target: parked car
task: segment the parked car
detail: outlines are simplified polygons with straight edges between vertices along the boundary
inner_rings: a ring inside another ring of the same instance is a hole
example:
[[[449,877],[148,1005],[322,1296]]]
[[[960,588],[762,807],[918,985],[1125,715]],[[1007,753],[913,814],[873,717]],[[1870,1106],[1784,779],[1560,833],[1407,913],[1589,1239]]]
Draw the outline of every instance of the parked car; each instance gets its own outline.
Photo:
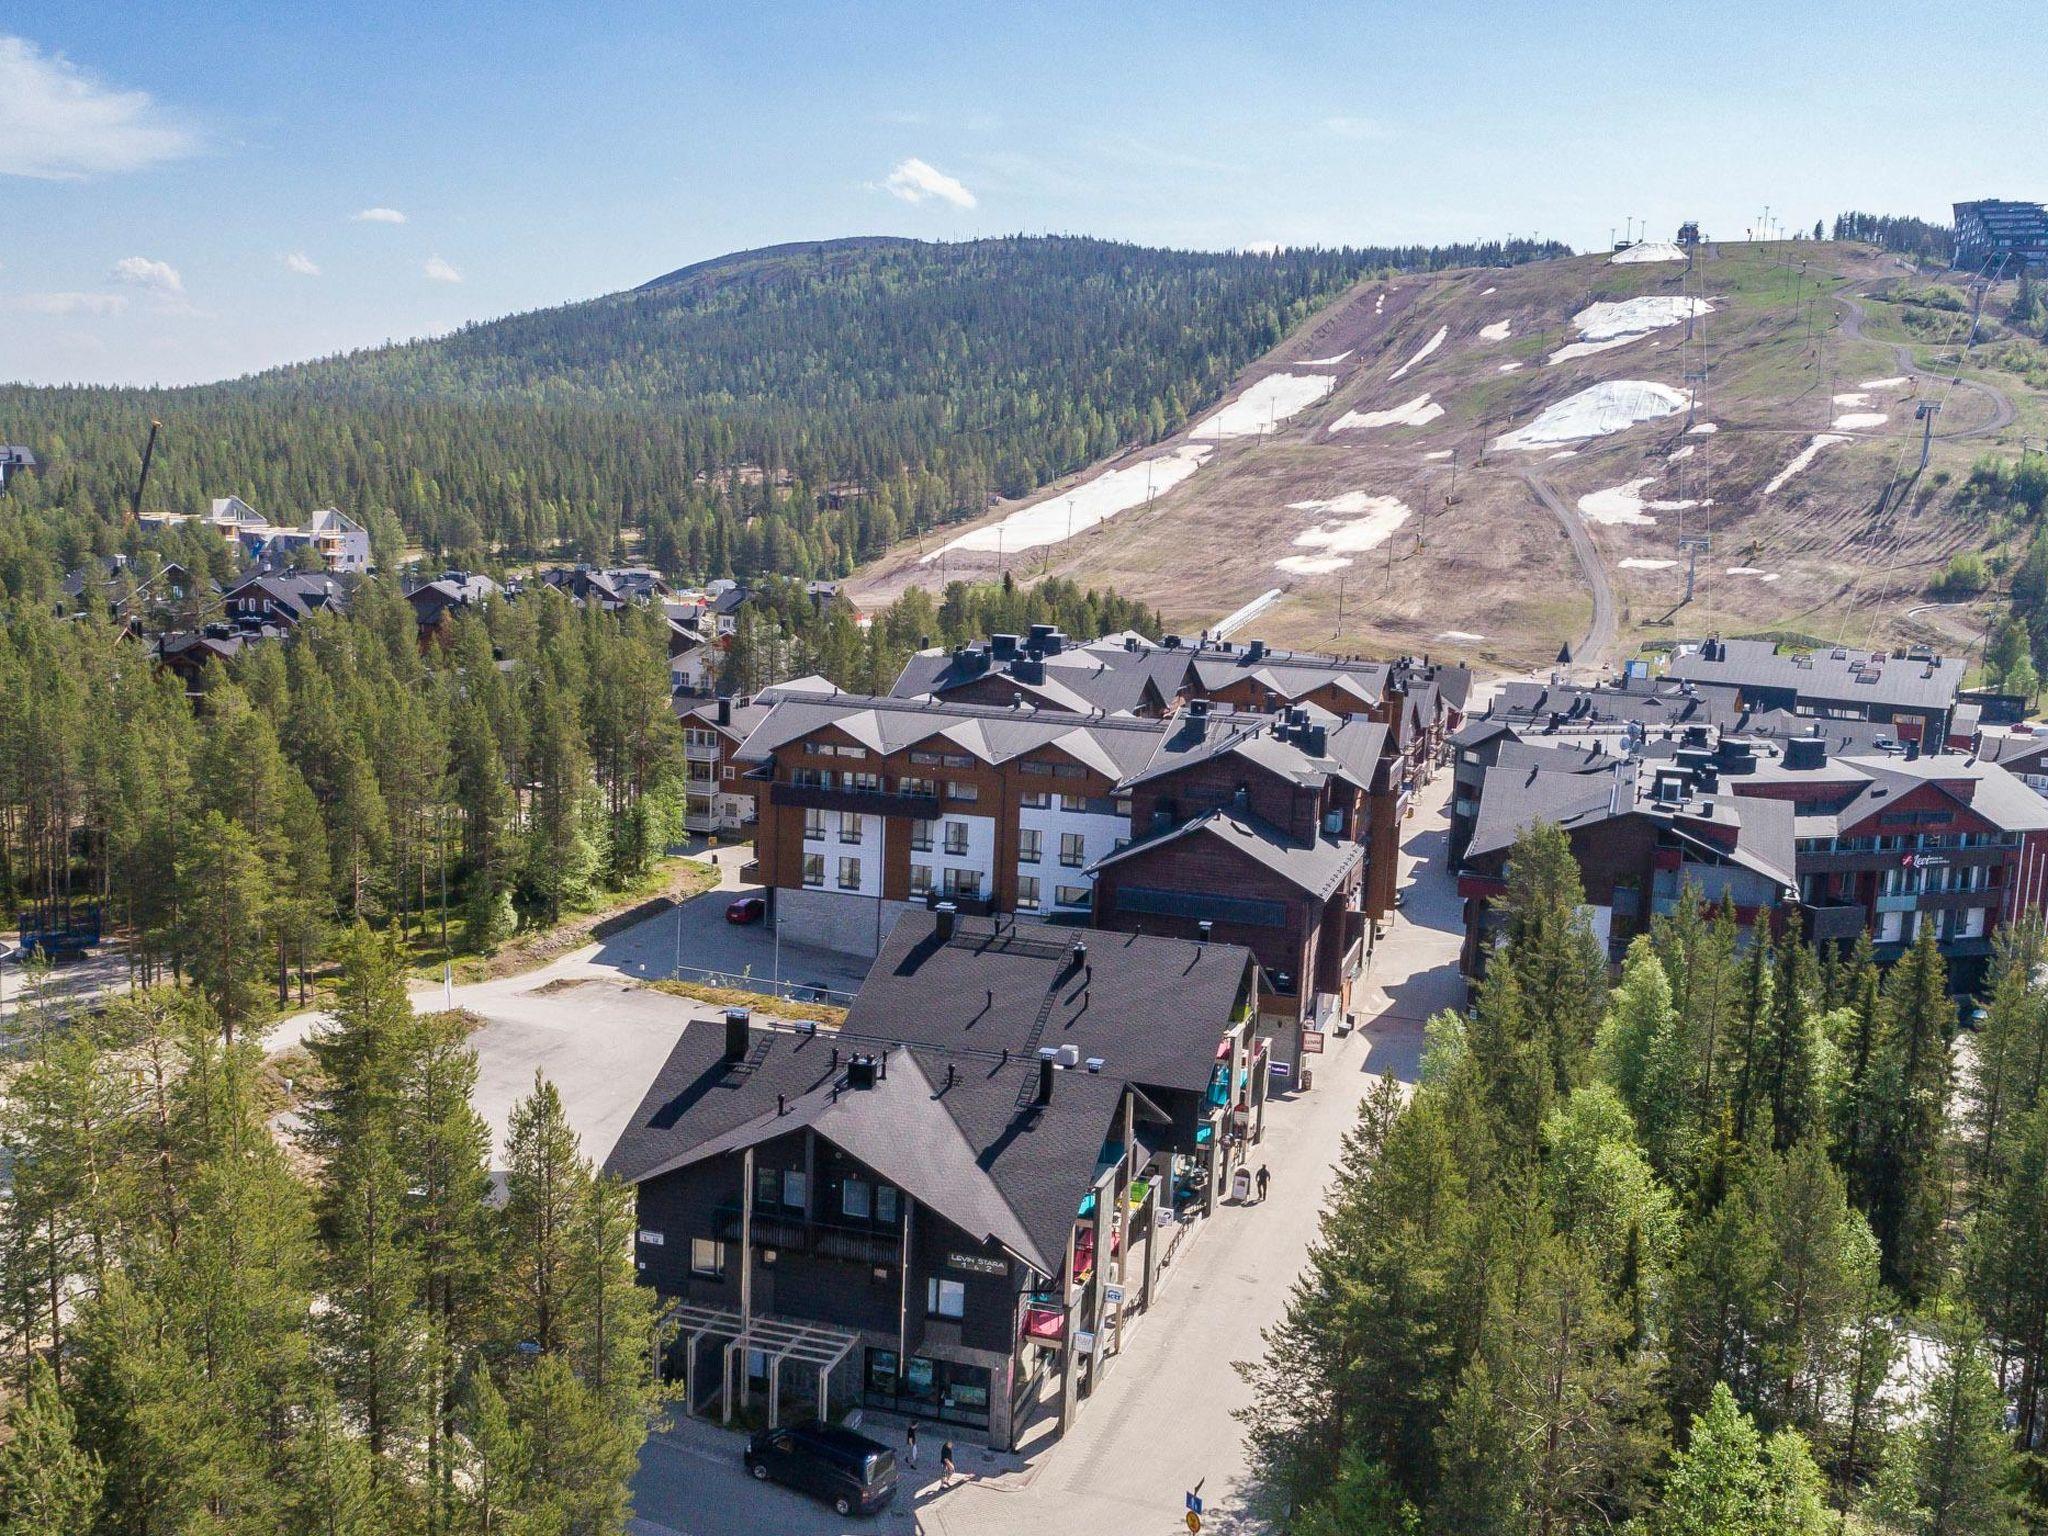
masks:
[[[874,1514],[890,1504],[899,1479],[893,1452],[888,1446],[847,1428],[812,1419],[792,1426],[759,1431],[750,1437],[743,1454],[746,1468],[757,1481],[773,1480],[828,1502],[840,1516]]]
[[[736,899],[726,908],[726,921],[738,925],[750,924],[761,920],[765,914],[766,906],[764,898],[757,896],[749,896]]]

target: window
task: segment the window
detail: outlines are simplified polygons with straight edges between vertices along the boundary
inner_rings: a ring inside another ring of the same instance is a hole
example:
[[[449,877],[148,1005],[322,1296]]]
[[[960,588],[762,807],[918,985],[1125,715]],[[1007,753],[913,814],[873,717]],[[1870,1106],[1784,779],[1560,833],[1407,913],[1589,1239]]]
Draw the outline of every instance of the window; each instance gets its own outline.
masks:
[[[841,857],[838,862],[838,884],[841,890],[859,890],[861,885],[861,864],[859,858],[849,857]]]
[[[1066,868],[1081,868],[1085,861],[1084,839],[1080,833],[1062,833],[1060,845],[1060,862]]]
[[[976,870],[948,867],[944,873],[944,893],[950,897],[978,897],[980,889],[980,874]]]
[[[1079,763],[1061,763],[1055,765],[1054,771],[1056,776],[1063,778],[1074,779],[1085,777],[1087,770]]]
[[[964,753],[946,753],[942,758],[944,766],[952,768],[966,768],[973,766],[974,760],[972,756]]]
[[[941,754],[929,751],[913,750],[908,754],[908,758],[911,763],[922,766],[940,766],[943,760]]]
[[[1017,896],[1016,903],[1019,909],[1034,910],[1040,906],[1040,882],[1036,876],[1020,876],[1017,885]]]
[[[690,1268],[693,1275],[711,1278],[723,1278],[725,1257],[723,1242],[704,1238],[692,1238],[691,1243]]]
[[[947,821],[944,830],[944,852],[950,856],[965,856],[968,850],[968,828],[964,822]]]
[[[722,769],[722,777],[725,782],[732,782],[736,776],[736,770],[734,766],[730,765],[725,765]]]
[[[838,840],[843,844],[858,845],[862,840],[862,818],[858,813],[840,812],[838,819]]]
[[[936,781],[928,777],[901,776],[896,780],[897,792],[907,795],[936,796]]]
[[[913,864],[910,868],[909,890],[911,895],[915,897],[928,896],[932,890],[933,872],[931,865]]]
[[[1058,885],[1055,889],[1055,901],[1058,906],[1087,906],[1090,901],[1090,888],[1086,886]]]
[[[928,819],[916,819],[911,823],[910,846],[912,852],[930,852],[933,846],[932,821]]]
[[[1036,776],[1051,776],[1053,772],[1053,764],[1032,760],[1023,760],[1018,763],[1018,768],[1022,774]]]
[[[822,788],[829,787],[829,774],[824,770],[813,767],[798,766],[791,770],[789,782],[796,786],[812,788]]]
[[[965,1299],[965,1287],[963,1282],[935,1276],[928,1279],[927,1292],[927,1315],[933,1317],[957,1319],[964,1317]]]
[[[1042,861],[1042,832],[1036,829],[1022,829],[1019,834],[1019,862],[1037,864]]]
[[[1050,808],[1053,797],[1047,792],[1028,792],[1021,796],[1020,804],[1023,808],[1041,810]]]
[[[782,1204],[788,1209],[803,1210],[806,1205],[806,1174],[801,1170],[789,1170],[782,1173]]]
[[[777,1168],[763,1166],[756,1169],[756,1206],[780,1204],[781,1172]]]
[[[841,1204],[842,1214],[849,1218],[865,1222],[871,1216],[873,1188],[865,1180],[849,1177],[841,1182]]]
[[[859,760],[863,760],[867,755],[867,750],[863,747],[855,745],[841,745],[831,749],[838,757]]]
[[[881,787],[881,777],[878,773],[868,772],[856,772],[848,770],[839,775],[843,789],[855,791],[879,791]]]
[[[804,824],[804,838],[810,841],[822,841],[826,837],[825,814],[821,809],[806,809]]]
[[[950,798],[961,802],[973,802],[978,800],[978,787],[972,783],[964,781],[947,781],[947,791]]]
[[[820,854],[805,854],[803,858],[802,873],[802,884],[807,887],[822,888],[825,882],[825,865],[824,856]]]
[[[898,1217],[898,1192],[895,1187],[888,1185],[878,1185],[875,1192],[875,1217],[878,1222],[888,1225],[896,1224]]]

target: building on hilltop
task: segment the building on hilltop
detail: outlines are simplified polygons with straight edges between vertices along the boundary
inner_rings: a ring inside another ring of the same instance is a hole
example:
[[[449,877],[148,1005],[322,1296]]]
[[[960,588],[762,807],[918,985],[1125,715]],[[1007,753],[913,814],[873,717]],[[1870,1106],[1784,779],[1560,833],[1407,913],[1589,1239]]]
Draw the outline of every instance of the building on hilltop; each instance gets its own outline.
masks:
[[[2041,203],[1985,199],[1954,204],[1955,242],[1954,265],[1959,268],[2002,270],[2006,276],[2015,275],[2021,266],[2048,267],[2048,211]]]

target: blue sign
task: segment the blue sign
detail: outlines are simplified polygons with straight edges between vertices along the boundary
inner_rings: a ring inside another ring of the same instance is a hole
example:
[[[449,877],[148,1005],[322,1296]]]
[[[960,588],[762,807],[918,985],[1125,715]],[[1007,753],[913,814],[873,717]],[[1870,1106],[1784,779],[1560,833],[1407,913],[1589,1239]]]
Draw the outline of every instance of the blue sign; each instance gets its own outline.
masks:
[[[1188,1512],[1199,1515],[1203,1512],[1203,1501],[1197,1493],[1190,1491],[1185,1495]]]

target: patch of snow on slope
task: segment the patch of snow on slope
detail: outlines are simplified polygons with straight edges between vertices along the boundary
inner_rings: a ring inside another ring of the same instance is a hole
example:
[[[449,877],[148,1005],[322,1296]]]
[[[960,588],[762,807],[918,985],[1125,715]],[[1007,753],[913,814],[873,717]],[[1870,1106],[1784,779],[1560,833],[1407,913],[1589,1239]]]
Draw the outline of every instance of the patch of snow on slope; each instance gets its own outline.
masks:
[[[1510,373],[1518,370],[1524,365],[1518,361],[1511,361],[1500,365],[1498,371],[1502,373]]]
[[[1450,458],[1456,450],[1439,450],[1423,454],[1424,460],[1441,460]]]
[[[1313,359],[1300,359],[1300,364],[1304,366],[1327,366],[1339,364],[1351,355],[1353,349],[1349,349],[1328,357]]]
[[[1609,257],[1610,264],[1627,264],[1678,261],[1687,261],[1687,253],[1680,247],[1670,242],[1654,241],[1645,241],[1631,245],[1628,249],[1616,252]]]
[[[1887,414],[1882,412],[1852,412],[1837,415],[1832,422],[1833,429],[1851,431],[1873,429],[1883,425],[1888,419]]]
[[[1668,462],[1676,463],[1687,459],[1693,456],[1696,451],[1696,445],[1686,444],[1668,456]]]
[[[1617,433],[1642,422],[1674,414],[1686,407],[1687,396],[1666,384],[1645,381],[1613,380],[1597,383],[1547,407],[1531,423],[1494,440],[1493,447],[1509,449],[1533,449]]]
[[[1265,376],[1201,423],[1189,435],[1196,441],[1264,435],[1328,394],[1336,382],[1333,378],[1280,372]]]
[[[1760,494],[1766,496],[1773,494],[1792,478],[1810,466],[1819,453],[1826,447],[1850,440],[1843,436],[1824,433],[1815,435],[1805,448],[1797,455],[1764,486]]]
[[[1404,376],[1415,366],[1425,360],[1441,347],[1447,337],[1449,327],[1441,326],[1431,338],[1404,364],[1390,376],[1390,380],[1397,380]]]
[[[1578,504],[1581,513],[1588,521],[1608,525],[1630,525],[1653,526],[1657,520],[1647,514],[1651,511],[1679,511],[1698,505],[1693,499],[1644,501],[1641,494],[1643,487],[1652,483],[1657,477],[1653,475],[1639,478],[1616,487],[1593,492],[1581,497]]]
[[[1289,556],[1276,562],[1279,568],[1301,574],[1324,574],[1352,563],[1347,557],[1379,546],[1413,515],[1411,508],[1397,498],[1352,491],[1334,498],[1289,504],[1292,509],[1350,514],[1344,521],[1321,522],[1294,537],[1296,547],[1322,550],[1322,554]]]
[[[1673,567],[1678,562],[1668,559],[1652,559],[1637,557],[1629,557],[1616,562],[1619,568],[1637,570],[1660,570]]]
[[[1687,429],[1689,435],[1710,435],[1715,433],[1719,430],[1717,424],[1710,422],[1700,422]]]
[[[999,522],[963,534],[922,559],[927,564],[950,549],[1007,554],[1064,541],[1070,532],[1077,534],[1165,492],[1191,476],[1214,451],[1209,445],[1184,445],[1164,454],[1108,471],[1062,495],[1058,495],[1017,510]]]
[[[1330,425],[1329,432],[1374,428],[1392,425],[1423,426],[1445,414],[1443,406],[1432,402],[1430,394],[1426,392],[1401,405],[1387,410],[1367,412],[1350,411]]]
[[[1547,365],[1554,365],[1578,358],[1616,349],[1641,339],[1641,335],[1627,335],[1599,341],[1583,341],[1571,343],[1557,349],[1545,360]]]
[[[1511,320],[1502,320],[1479,328],[1478,334],[1482,339],[1492,342],[1504,341],[1510,337],[1512,324]]]
[[[1650,295],[1619,301],[1595,302],[1573,315],[1573,325],[1586,340],[1596,341],[1626,335],[1645,333],[1713,312],[1712,305],[1704,299],[1687,296]]]
[[[1893,388],[1908,384],[1911,380],[1906,376],[1896,376],[1892,377],[1869,380],[1860,382],[1858,388],[1862,390],[1869,390]]]
[[[1498,290],[1494,287],[1490,286],[1480,291],[1480,296],[1485,296],[1493,294]]]
[[[1868,394],[1863,392],[1835,393],[1831,398],[1831,403],[1838,408],[1855,407],[1866,407],[1869,403]]]
[[[1457,630],[1448,630],[1438,634],[1436,638],[1442,640],[1479,641],[1486,639],[1484,635],[1476,633]]]

